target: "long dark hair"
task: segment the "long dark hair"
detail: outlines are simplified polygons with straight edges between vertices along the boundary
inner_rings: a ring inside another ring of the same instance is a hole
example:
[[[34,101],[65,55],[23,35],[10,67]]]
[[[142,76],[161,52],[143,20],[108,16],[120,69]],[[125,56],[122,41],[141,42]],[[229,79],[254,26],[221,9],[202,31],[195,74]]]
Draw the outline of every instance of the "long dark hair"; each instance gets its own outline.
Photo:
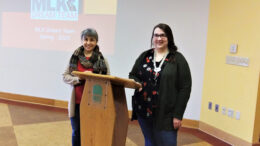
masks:
[[[159,23],[161,24],[156,25],[153,29],[151,40],[151,48],[153,45],[153,38],[154,32],[156,28],[159,28],[165,32],[163,33],[165,33],[168,40],[168,46],[169,52],[175,53],[177,50],[178,49],[176,45],[175,44],[173,34],[171,28],[170,29],[169,25],[163,23]]]

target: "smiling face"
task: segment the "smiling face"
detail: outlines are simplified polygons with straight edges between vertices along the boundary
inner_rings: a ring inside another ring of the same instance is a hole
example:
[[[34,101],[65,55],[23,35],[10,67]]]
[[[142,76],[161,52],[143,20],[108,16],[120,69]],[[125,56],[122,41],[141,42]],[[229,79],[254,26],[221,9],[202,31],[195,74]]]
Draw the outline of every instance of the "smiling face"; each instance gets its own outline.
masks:
[[[157,29],[156,27],[153,33],[153,38],[152,40],[154,48],[158,51],[163,51],[168,48],[168,39],[164,31],[161,29],[157,27]]]
[[[92,52],[97,45],[97,41],[95,37],[89,36],[85,36],[84,38],[83,36],[82,42],[83,48],[84,46],[85,51],[90,52]]]

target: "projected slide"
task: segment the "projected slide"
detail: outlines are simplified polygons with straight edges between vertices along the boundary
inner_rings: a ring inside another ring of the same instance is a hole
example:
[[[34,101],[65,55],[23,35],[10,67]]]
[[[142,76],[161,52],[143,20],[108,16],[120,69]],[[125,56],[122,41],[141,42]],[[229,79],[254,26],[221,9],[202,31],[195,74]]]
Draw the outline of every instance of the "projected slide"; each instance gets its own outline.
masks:
[[[99,35],[99,44],[102,51],[106,54],[113,54],[114,48],[115,27],[116,19],[116,10],[117,0],[94,0],[31,0],[28,12],[8,11],[2,11],[1,43],[3,47],[37,49],[54,50],[69,51],[73,50],[80,45],[80,34],[83,29],[90,27],[96,29]]]

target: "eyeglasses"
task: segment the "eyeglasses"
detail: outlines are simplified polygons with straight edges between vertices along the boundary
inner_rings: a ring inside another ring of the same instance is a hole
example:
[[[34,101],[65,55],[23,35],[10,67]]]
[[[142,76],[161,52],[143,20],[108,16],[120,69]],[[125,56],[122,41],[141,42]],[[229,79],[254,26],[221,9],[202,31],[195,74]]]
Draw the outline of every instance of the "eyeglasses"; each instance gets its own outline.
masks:
[[[153,34],[153,37],[158,38],[159,38],[159,37],[163,39],[167,37],[166,36],[165,34]]]

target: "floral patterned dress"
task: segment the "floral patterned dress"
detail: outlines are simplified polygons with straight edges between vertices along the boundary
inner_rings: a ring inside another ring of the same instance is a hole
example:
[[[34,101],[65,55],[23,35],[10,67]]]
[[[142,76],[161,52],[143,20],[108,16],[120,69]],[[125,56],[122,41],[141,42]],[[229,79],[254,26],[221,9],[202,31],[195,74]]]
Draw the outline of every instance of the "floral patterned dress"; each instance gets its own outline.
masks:
[[[158,105],[159,91],[160,79],[161,73],[163,70],[169,59],[169,55],[168,54],[162,66],[160,71],[156,74],[154,71],[153,59],[154,57],[154,50],[153,50],[149,52],[148,52],[144,60],[143,60],[141,65],[139,66],[138,77],[141,81],[142,87],[143,87],[141,91],[137,90],[136,90],[134,95],[133,98],[133,112],[139,116],[143,118],[152,118]],[[158,67],[162,60],[160,62],[156,62],[156,67]]]

